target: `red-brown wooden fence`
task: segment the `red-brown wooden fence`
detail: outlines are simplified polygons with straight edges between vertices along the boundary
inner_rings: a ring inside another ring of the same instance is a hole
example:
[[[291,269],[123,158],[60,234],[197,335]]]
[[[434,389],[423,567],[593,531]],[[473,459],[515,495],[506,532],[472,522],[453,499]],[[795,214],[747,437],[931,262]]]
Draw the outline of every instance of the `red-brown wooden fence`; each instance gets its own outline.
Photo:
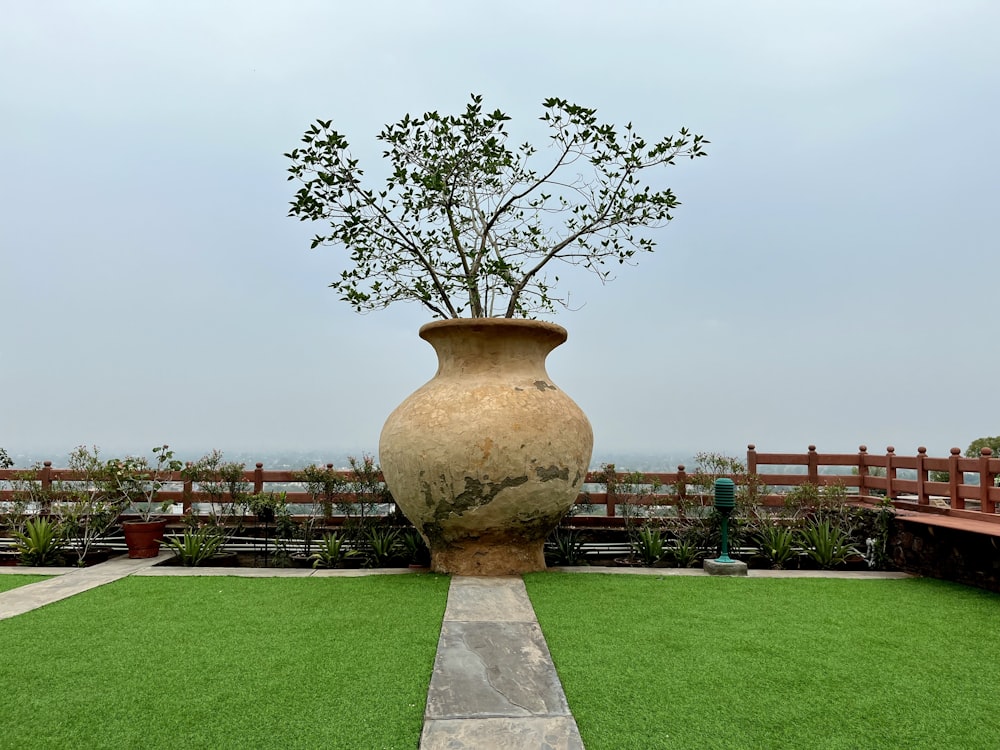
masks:
[[[808,483],[819,486],[839,484],[846,488],[852,502],[877,503],[888,497],[900,509],[1000,524],[997,506],[1000,501],[1000,460],[985,447],[979,457],[963,457],[959,448],[952,448],[949,457],[930,457],[922,446],[915,456],[899,456],[891,445],[884,455],[869,454],[865,446],[850,454],[823,454],[810,445],[806,453],[758,453],[754,445],[749,445],[746,458],[747,474],[763,485],[785,490]],[[696,492],[692,483],[699,476],[679,466],[677,472],[637,473],[617,472],[609,492],[607,471],[589,471],[586,482],[604,489],[580,494],[577,503],[605,507],[601,516],[579,514],[576,519],[592,525],[605,523],[616,517],[623,500],[644,505],[671,505],[679,501],[711,503],[710,495]],[[254,494],[287,485],[287,503],[312,504],[312,497],[301,488],[297,470],[265,470],[260,462],[254,468],[244,472],[244,479],[252,484]],[[57,481],[79,481],[81,477],[66,469],[54,468],[47,460],[38,470],[0,469],[0,482],[30,476],[39,483],[42,490],[50,490]],[[177,472],[170,479],[181,488],[159,493],[162,499],[182,503],[186,511],[194,503],[211,503],[211,497]],[[784,494],[773,491],[760,499],[765,505],[781,506]],[[620,488],[622,482],[642,489],[625,497]],[[948,481],[931,481],[931,472],[948,472]],[[0,490],[0,502],[13,499],[12,489]],[[341,496],[338,500],[350,502],[353,496]],[[736,477],[736,481],[746,481],[747,477]],[[348,479],[348,471],[339,474]]]

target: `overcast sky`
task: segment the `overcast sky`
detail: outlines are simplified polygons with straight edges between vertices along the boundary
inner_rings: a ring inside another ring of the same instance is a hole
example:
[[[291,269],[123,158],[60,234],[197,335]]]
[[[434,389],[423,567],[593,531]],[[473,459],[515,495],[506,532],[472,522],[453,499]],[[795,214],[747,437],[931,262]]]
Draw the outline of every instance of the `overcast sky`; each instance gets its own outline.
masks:
[[[1000,430],[1000,333],[997,205],[1000,164],[1000,4],[990,0],[847,0],[543,2],[261,2],[36,1],[6,3],[0,28],[0,447],[64,457],[77,443],[97,444],[107,452],[141,452],[165,441],[186,452],[304,449],[331,453],[375,451],[384,417],[436,370],[434,351],[415,334],[429,316],[415,305],[359,316],[326,287],[342,267],[339,249],[308,250],[314,228],[285,216],[296,184],[286,182],[287,153],[315,118],[333,119],[369,172],[378,172],[380,127],[409,113],[461,111],[473,91],[510,115],[514,144],[540,135],[541,100],[554,95],[596,109],[604,121],[632,125],[650,140],[686,126],[710,139],[709,157],[670,168],[665,177],[683,204],[657,238],[659,249],[605,287],[590,278],[573,279],[572,300],[583,307],[552,316],[571,336],[548,360],[549,375],[590,415],[596,454],[719,451],[740,455],[751,441],[762,451],[854,452],[859,444],[911,454],[922,444],[938,455]]]

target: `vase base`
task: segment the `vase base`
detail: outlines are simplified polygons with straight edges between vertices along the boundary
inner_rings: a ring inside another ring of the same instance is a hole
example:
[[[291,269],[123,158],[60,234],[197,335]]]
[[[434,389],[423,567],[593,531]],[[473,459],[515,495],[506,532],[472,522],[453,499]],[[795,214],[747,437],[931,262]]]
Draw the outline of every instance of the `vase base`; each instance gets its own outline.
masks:
[[[432,551],[431,571],[466,576],[507,576],[540,571],[544,571],[546,567],[543,548],[544,542],[540,540],[528,543],[506,543],[493,540],[472,540],[453,545],[446,549]]]

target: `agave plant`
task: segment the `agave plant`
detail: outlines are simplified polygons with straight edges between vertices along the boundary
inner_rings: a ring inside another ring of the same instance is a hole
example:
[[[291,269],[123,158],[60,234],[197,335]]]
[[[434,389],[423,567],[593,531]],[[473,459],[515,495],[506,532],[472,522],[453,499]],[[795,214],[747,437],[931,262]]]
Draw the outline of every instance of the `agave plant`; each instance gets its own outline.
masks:
[[[755,536],[760,548],[760,552],[770,563],[773,569],[784,569],[790,560],[794,558],[797,553],[795,542],[795,533],[790,528],[773,524],[769,524],[758,530]]]
[[[59,564],[64,560],[61,553],[64,541],[62,530],[59,524],[55,523],[44,517],[39,517],[26,521],[23,532],[16,530],[12,532],[15,542],[15,548],[20,555],[22,564],[32,566],[50,566]]]
[[[550,534],[546,542],[545,549],[546,562],[550,565],[571,566],[581,564],[588,554],[584,547],[586,540],[585,536],[577,529],[556,527]]]
[[[195,567],[201,565],[219,551],[225,543],[225,536],[213,527],[207,526],[196,530],[187,530],[179,537],[168,537],[163,541],[174,551],[184,567]]]
[[[319,542],[317,551],[310,556],[313,561],[313,568],[335,568],[339,566],[347,559],[357,554],[356,550],[347,547],[343,536],[335,532],[325,533]]]
[[[703,556],[703,551],[694,540],[678,537],[675,542],[674,546],[668,549],[669,556],[671,557],[675,565],[680,568],[686,568],[694,566]]]
[[[365,563],[367,567],[386,567],[399,552],[401,544],[399,530],[395,528],[374,526],[369,526],[365,533],[365,540],[367,544],[367,551]]]
[[[406,552],[406,555],[411,565],[428,565],[430,560],[430,553],[425,541],[418,531],[414,528],[410,528],[405,530],[401,536],[401,543]]]
[[[809,522],[799,533],[799,540],[808,556],[824,569],[830,569],[844,564],[849,557],[860,554],[856,548],[852,545],[849,534],[842,528],[834,524],[828,519],[819,519]]]
[[[647,525],[639,529],[632,543],[633,554],[637,555],[645,566],[655,565],[665,557],[666,549],[661,529]]]

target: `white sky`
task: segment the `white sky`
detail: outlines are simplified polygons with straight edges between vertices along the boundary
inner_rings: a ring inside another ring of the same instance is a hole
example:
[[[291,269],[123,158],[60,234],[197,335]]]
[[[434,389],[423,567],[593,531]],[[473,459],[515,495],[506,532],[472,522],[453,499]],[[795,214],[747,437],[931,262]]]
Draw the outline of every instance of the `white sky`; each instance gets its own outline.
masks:
[[[583,309],[554,316],[571,338],[549,358],[549,375],[590,414],[597,451],[741,453],[751,441],[762,451],[855,451],[859,444],[911,454],[922,444],[936,454],[1000,431],[997,205],[1000,164],[1000,4],[987,0],[849,0],[542,2],[168,2],[39,0],[5,3],[0,41],[0,445],[11,452],[48,451],[55,460],[82,442],[113,452],[143,451],[164,441],[185,452],[296,449],[374,452],[384,417],[435,371],[434,353],[415,333],[429,317],[415,306],[358,316],[326,286],[341,266],[339,249],[308,250],[312,228],[285,216],[296,184],[285,182],[288,152],[315,118],[332,119],[371,173],[379,171],[377,130],[406,113],[461,111],[473,91],[512,116],[513,143],[538,136],[542,99],[562,96],[653,139],[687,126],[712,140],[707,158],[675,166],[666,177],[683,204],[659,238],[659,250],[604,288],[588,277],[575,279],[571,296]]]

